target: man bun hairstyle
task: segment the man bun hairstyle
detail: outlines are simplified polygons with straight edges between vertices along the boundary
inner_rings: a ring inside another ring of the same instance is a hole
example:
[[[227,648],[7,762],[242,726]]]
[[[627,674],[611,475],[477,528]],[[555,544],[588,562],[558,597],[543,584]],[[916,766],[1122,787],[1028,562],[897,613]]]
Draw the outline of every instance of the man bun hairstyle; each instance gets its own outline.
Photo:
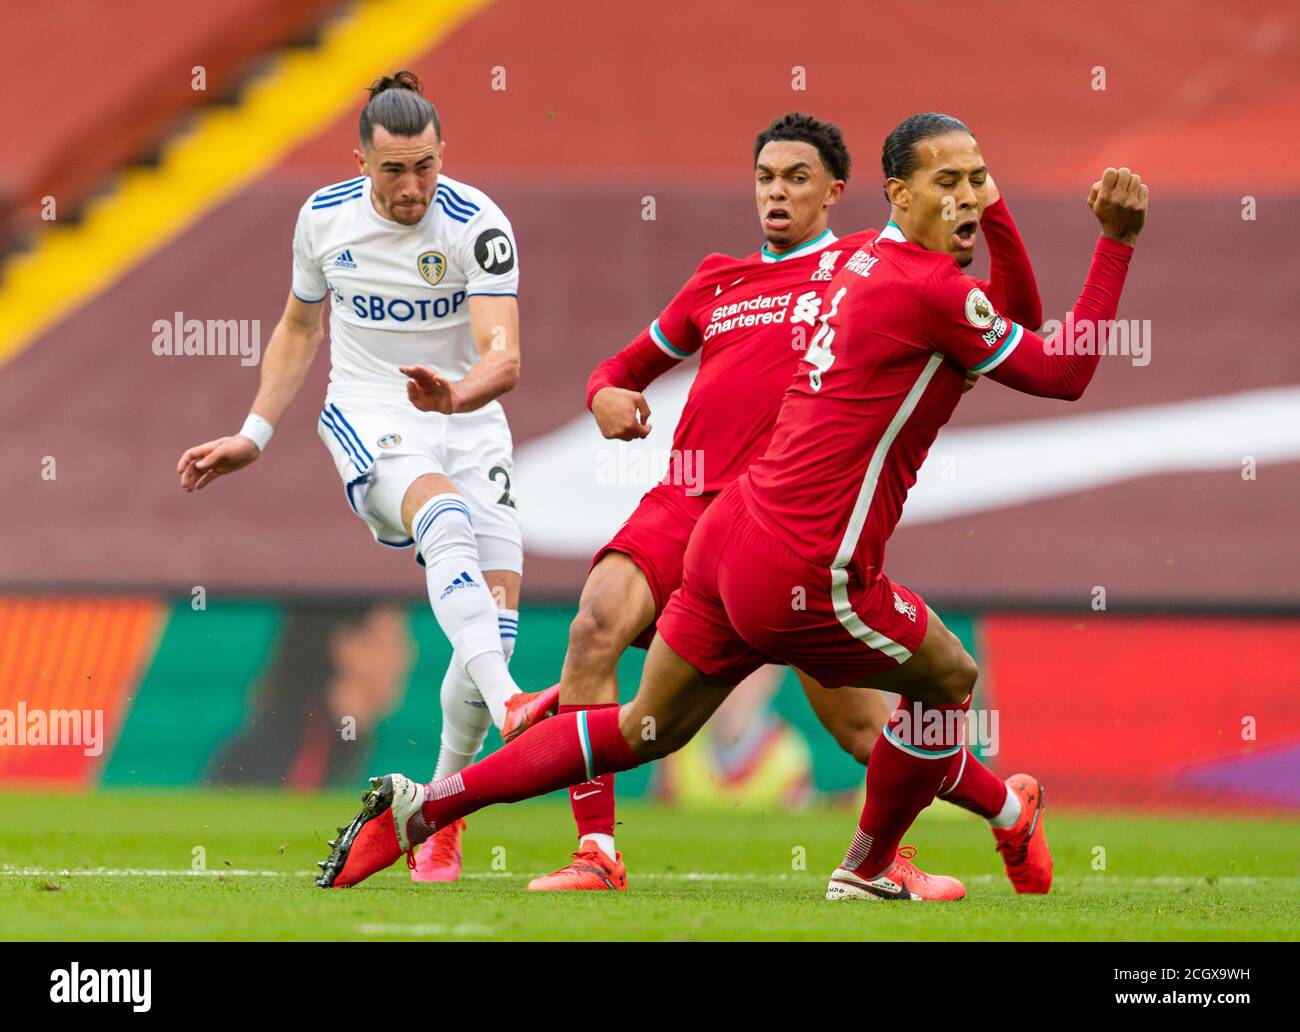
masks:
[[[775,141],[792,141],[808,143],[816,149],[823,163],[835,179],[848,181],[851,165],[851,160],[840,129],[834,124],[821,121],[812,116],[796,112],[792,112],[776,119],[764,130],[757,135],[754,151],[754,161],[756,165],[760,152],[767,143]]]
[[[957,118],[943,113],[928,112],[912,115],[897,126],[885,139],[882,155],[882,166],[886,179],[895,178],[906,181],[916,169],[918,162],[916,145],[924,140],[956,131],[970,132],[969,128]]]
[[[439,140],[441,136],[440,120],[433,104],[423,96],[421,84],[415,73],[403,69],[390,76],[384,76],[372,83],[369,89],[370,98],[360,114],[359,129],[360,140],[363,151],[371,145],[375,127],[382,127],[395,136],[418,136],[432,123]]]

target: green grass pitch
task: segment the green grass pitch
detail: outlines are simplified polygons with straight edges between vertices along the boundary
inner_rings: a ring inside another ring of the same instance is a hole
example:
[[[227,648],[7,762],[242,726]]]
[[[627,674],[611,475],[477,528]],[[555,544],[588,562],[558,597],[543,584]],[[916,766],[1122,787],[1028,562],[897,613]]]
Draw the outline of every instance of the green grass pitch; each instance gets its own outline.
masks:
[[[932,806],[909,835],[923,867],[965,878],[969,895],[963,903],[919,905],[823,901],[825,882],[853,833],[855,809],[816,809],[799,813],[687,812],[646,805],[621,807],[619,841],[628,862],[631,888],[627,894],[541,894],[525,891],[526,878],[557,866],[572,847],[568,802],[555,799],[490,810],[471,817],[466,838],[466,877],[455,885],[412,885],[402,863],[352,890],[319,891],[310,878],[335,829],[357,810],[357,794],[304,796],[267,792],[192,791],[169,793],[116,790],[81,796],[0,794],[0,907],[6,939],[102,940],[111,939],[599,939],[978,940],[1011,939],[1300,939],[1300,821],[1097,815],[1048,811],[1048,832],[1056,860],[1056,881],[1050,897],[1016,897],[1005,880],[988,831],[978,819]],[[200,857],[206,872],[190,874]]]

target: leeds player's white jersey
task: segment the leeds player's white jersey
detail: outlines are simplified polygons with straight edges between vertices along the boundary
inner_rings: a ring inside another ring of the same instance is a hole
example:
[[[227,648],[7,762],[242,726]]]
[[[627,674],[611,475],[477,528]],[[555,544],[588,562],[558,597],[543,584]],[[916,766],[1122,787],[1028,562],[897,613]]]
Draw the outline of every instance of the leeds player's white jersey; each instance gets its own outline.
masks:
[[[318,190],[301,208],[293,244],[293,294],[307,302],[330,299],[331,373],[326,402],[318,420],[318,433],[334,460],[350,505],[380,543],[402,547],[413,544],[399,514],[402,492],[417,475],[437,472],[451,479],[470,507],[482,568],[522,570],[522,550],[515,499],[511,492],[512,440],[503,407],[495,400],[474,411],[450,416],[416,410],[409,402],[400,365],[428,365],[453,380],[462,378],[480,358],[469,323],[468,298],[477,295],[516,296],[518,280],[517,258],[511,225],[496,205],[480,190],[440,175],[433,201],[419,224],[404,226],[381,217],[371,203],[369,178],[361,177]]]
[[[408,227],[382,217],[371,203],[369,177],[358,177],[317,191],[300,209],[293,244],[293,293],[302,300],[316,303],[331,295],[331,365],[329,398],[406,402],[406,379],[397,369],[403,365],[427,365],[453,380],[462,378],[480,358],[469,325],[468,298],[476,295],[517,296],[518,264],[512,227],[502,212],[483,191],[440,175],[433,201],[420,223]]]

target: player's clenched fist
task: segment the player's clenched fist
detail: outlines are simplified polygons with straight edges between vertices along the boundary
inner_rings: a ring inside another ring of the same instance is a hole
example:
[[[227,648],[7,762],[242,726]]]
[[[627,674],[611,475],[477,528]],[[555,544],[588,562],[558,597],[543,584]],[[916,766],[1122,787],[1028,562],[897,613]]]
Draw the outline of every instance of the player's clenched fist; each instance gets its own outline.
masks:
[[[1144,226],[1148,205],[1148,189],[1137,174],[1126,167],[1116,169],[1111,167],[1106,169],[1101,179],[1093,184],[1088,199],[1088,204],[1100,222],[1103,235],[1128,245],[1133,245]]]
[[[180,458],[177,468],[181,488],[188,492],[202,489],[215,478],[238,470],[254,461],[261,454],[257,444],[249,438],[240,434],[211,441],[188,449]]]
[[[607,439],[628,441],[646,437],[651,430],[648,421],[652,410],[640,392],[614,387],[605,387],[598,391],[592,400],[591,411],[603,436]]]

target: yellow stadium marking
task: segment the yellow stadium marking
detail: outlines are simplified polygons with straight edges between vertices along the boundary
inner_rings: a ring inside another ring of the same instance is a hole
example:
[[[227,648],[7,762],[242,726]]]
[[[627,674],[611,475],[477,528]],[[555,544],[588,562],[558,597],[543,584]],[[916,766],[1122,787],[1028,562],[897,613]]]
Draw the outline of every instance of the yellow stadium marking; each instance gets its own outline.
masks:
[[[82,223],[74,227],[50,226],[31,251],[11,257],[0,274],[0,365],[7,361],[57,321],[110,286],[134,266],[276,164],[293,147],[327,127],[358,99],[360,88],[375,77],[431,48],[491,0],[362,0],[345,17],[327,27],[317,48],[286,50],[266,76],[249,85],[235,109],[200,109],[193,129],[168,141],[157,168],[131,168],[120,174],[111,193],[87,204]]]

